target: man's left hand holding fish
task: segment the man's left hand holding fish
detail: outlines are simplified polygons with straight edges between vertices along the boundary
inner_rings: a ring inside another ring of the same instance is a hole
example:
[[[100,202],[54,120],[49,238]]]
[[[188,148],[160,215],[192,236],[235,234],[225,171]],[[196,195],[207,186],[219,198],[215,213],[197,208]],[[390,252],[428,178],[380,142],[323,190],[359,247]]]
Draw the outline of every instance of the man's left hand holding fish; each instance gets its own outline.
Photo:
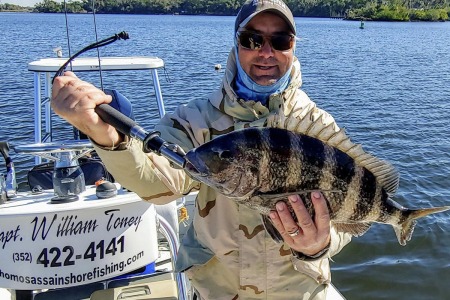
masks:
[[[288,206],[282,200],[276,204],[276,211],[270,212],[270,217],[275,227],[281,234],[285,242],[290,248],[307,256],[312,257],[317,256],[319,253],[323,255],[328,248],[330,243],[330,217],[326,201],[323,195],[319,192],[311,192],[311,199],[315,212],[315,217],[310,215],[299,195],[292,195],[288,197],[290,203],[297,218],[298,222],[295,221]]]

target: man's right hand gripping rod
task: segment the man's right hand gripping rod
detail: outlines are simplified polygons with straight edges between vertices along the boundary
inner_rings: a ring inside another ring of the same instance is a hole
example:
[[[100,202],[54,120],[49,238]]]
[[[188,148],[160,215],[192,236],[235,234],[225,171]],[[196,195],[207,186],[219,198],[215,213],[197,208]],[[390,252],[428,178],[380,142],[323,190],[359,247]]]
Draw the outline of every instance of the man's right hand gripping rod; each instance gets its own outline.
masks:
[[[109,105],[107,104],[101,104],[95,108],[96,113],[100,116],[102,120],[112,126],[118,131],[125,135],[139,139],[143,142],[143,151],[146,153],[153,152],[165,157],[173,164],[178,167],[183,168],[185,167],[185,152],[178,145],[169,143],[162,139],[158,131],[148,132],[141,127],[134,121]]]

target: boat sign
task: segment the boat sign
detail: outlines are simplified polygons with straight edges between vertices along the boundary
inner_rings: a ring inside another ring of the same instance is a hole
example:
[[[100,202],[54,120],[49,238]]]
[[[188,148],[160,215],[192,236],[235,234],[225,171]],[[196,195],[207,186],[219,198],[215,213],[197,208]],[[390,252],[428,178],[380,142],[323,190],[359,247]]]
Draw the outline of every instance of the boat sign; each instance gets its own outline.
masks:
[[[57,204],[52,203],[53,191],[46,191],[40,194],[21,193],[13,200],[0,205],[0,278],[0,287],[25,290],[66,287],[80,285],[112,278],[140,268],[154,262],[158,255],[156,220],[156,213],[153,205],[141,200],[136,194],[120,190],[117,196],[107,199],[98,199],[95,194],[95,187],[89,187],[80,195],[79,201]]]

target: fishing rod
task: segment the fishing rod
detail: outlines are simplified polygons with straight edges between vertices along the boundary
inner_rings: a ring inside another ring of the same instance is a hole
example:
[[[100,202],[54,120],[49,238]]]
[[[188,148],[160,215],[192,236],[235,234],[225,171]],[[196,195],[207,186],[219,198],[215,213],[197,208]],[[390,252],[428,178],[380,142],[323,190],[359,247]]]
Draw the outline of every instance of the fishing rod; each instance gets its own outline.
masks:
[[[95,108],[96,113],[101,117],[103,121],[107,123],[123,134],[132,137],[139,139],[143,142],[143,151],[146,153],[153,152],[165,157],[174,165],[181,168],[185,167],[185,161],[184,157],[185,153],[180,146],[167,142],[160,137],[160,132],[156,131],[148,132],[129,117],[107,104],[101,104]],[[93,49],[97,49],[97,55],[99,62],[100,77],[102,82],[101,66],[99,48],[110,44],[118,40],[125,40],[129,39],[129,35],[124,31],[102,40],[98,41],[97,29],[95,30],[96,42],[82,49],[73,55],[70,55],[70,43],[69,46],[69,58],[58,70],[52,79],[52,84],[57,76],[61,76],[64,72],[69,64],[78,56],[85,52]],[[97,28],[95,17],[95,1],[92,1],[92,7],[94,19],[94,27]],[[68,28],[67,16],[66,14],[66,28]],[[69,40],[69,34],[67,29],[67,37]],[[101,85],[103,91],[103,81]],[[114,93],[110,96],[115,97]]]
[[[181,168],[185,168],[185,161],[184,157],[185,153],[180,146],[167,142],[160,137],[160,132],[156,131],[147,132],[144,128],[140,126],[133,120],[124,114],[107,104],[102,104],[95,107],[95,112],[100,116],[102,120],[110,125],[123,134],[132,137],[139,139],[143,142],[143,151],[146,153],[153,152],[165,157],[174,165]],[[66,68],[76,57],[89,50],[105,46],[121,39],[125,40],[130,38],[126,32],[121,32],[110,37],[94,43],[82,49],[69,58],[58,70],[55,74],[52,80],[52,83],[57,76],[62,76]],[[113,93],[112,97],[116,97]]]
[[[113,107],[107,104],[101,104],[96,107],[95,111],[103,121],[111,125],[120,132],[131,137],[137,138],[143,142],[143,151],[147,153],[151,151],[167,158],[172,166],[180,167],[184,169],[185,165],[185,153],[180,146],[167,142],[160,137],[160,132],[156,131],[148,132],[137,124],[135,121]],[[94,19],[94,24],[96,36],[96,42],[82,49],[73,56],[69,54],[69,58],[56,73],[53,78],[52,84],[56,76],[63,75],[65,69],[76,57],[85,52],[92,49],[97,49],[101,86],[103,91],[102,67],[100,57],[99,48],[107,45],[121,39],[126,40],[130,38],[126,32],[122,32],[104,40],[98,41],[96,20],[95,19],[95,0],[92,0],[92,7]],[[185,279],[182,273],[176,274],[179,297],[184,300],[187,296]],[[171,248],[173,260],[177,258],[177,247],[178,240],[173,233],[171,236],[163,232],[170,242],[174,241],[174,245]],[[165,226],[164,217],[159,217],[159,221],[163,224],[162,228],[171,232],[171,226]],[[113,101],[118,97],[116,93],[112,93]],[[66,17],[66,26],[68,29],[67,20],[67,14]],[[77,131],[74,126],[74,132]],[[70,43],[69,45],[69,53],[70,51]]]
[[[99,115],[102,120],[112,126],[118,131],[125,135],[136,138],[143,142],[143,151],[146,153],[153,152],[166,158],[177,167],[184,168],[186,163],[184,156],[186,154],[182,148],[178,144],[169,143],[160,137],[160,132],[154,131],[149,132],[139,125],[133,120],[114,108],[107,104],[100,104],[95,108],[95,112]]]
[[[121,32],[113,35],[113,36],[106,38],[102,40],[89,45],[79,51],[72,56],[70,56],[68,60],[60,67],[54,76],[52,80],[52,84],[57,76],[61,76],[64,72],[69,64],[77,57],[83,53],[89,50],[93,49],[97,49],[104,46],[108,45],[118,40],[125,40],[129,39],[129,36],[127,32],[123,31]]]

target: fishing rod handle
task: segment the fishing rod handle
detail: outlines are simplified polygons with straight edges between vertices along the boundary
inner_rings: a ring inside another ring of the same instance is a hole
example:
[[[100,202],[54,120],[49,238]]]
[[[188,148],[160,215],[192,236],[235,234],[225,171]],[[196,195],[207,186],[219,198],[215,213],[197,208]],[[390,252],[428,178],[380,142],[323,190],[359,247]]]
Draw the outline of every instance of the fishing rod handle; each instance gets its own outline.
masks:
[[[118,131],[128,136],[135,137],[142,141],[145,139],[148,133],[133,120],[114,108],[107,104],[100,104],[95,108],[95,112],[99,115],[102,120],[112,126]]]
[[[95,108],[95,112],[99,115],[102,120],[112,126],[120,132],[128,136],[137,138],[143,142],[143,148],[144,152],[154,152],[165,157],[174,164],[179,167],[183,168],[185,164],[184,153],[179,146],[167,143],[166,141],[160,138],[160,133],[156,131],[148,133],[133,120],[114,108],[107,104],[101,104]]]

